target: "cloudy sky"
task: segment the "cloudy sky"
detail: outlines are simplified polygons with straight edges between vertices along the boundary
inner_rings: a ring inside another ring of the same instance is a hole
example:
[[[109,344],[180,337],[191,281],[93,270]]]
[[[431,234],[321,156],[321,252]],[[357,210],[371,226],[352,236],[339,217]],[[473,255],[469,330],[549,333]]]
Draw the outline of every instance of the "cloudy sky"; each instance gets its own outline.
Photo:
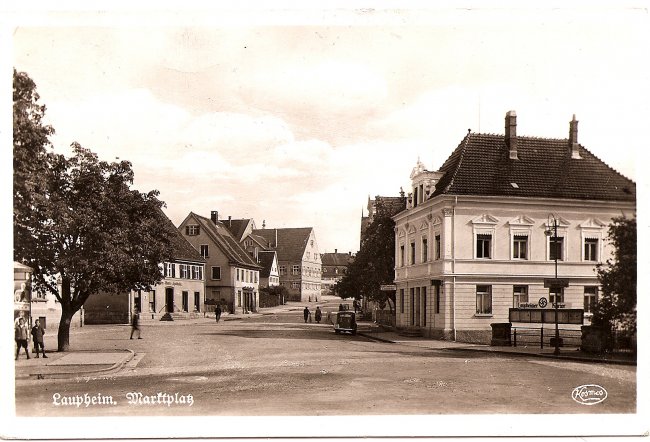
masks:
[[[241,10],[92,12],[17,15],[12,31],[13,65],[33,78],[47,110],[48,122],[56,128],[55,149],[64,152],[74,140],[98,153],[103,160],[128,159],[133,163],[138,190],[158,189],[167,205],[166,212],[177,226],[190,211],[209,216],[211,210],[219,210],[220,217],[253,218],[258,227],[314,227],[321,252],[358,251],[360,217],[370,195],[397,195],[401,187],[409,189],[409,174],[419,157],[431,171],[439,168],[468,131],[503,134],[505,112],[517,110],[519,135],[566,138],[573,113],[580,122],[578,141],[615,169],[636,182],[637,153],[647,148],[649,95],[647,10],[601,4],[589,7],[525,8],[354,9],[245,11]]]

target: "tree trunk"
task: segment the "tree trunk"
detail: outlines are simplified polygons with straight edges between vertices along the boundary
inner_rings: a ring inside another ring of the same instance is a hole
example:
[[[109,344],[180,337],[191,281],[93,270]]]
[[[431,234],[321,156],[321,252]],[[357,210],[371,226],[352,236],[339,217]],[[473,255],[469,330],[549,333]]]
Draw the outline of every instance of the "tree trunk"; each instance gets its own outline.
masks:
[[[76,312],[68,305],[62,305],[62,312],[58,330],[58,351],[63,352],[68,351],[69,347],[70,327],[72,320],[72,318]]]

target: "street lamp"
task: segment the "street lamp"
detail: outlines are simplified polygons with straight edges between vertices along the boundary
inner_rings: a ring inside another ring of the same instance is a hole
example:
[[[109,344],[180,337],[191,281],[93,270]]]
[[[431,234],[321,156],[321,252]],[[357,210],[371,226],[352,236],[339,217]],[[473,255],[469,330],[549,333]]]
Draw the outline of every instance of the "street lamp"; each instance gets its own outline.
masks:
[[[553,243],[555,274],[555,284],[550,287],[555,291],[554,301],[555,319],[555,338],[554,355],[560,355],[559,342],[559,333],[558,310],[558,290],[560,287],[558,280],[558,257],[557,238],[558,240],[557,231],[558,218],[554,213],[549,213],[547,220],[547,228],[544,233],[552,238]],[[552,229],[550,228],[552,223]]]

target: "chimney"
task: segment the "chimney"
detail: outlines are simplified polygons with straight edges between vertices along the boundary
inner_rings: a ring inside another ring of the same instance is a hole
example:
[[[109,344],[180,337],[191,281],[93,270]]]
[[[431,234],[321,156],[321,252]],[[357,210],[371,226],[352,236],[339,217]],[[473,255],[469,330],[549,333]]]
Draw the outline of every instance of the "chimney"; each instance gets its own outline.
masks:
[[[231,216],[228,216],[228,219],[229,227],[232,227],[231,218]]]
[[[573,118],[570,124],[569,142],[569,146],[571,150],[571,159],[580,159],[581,157],[579,152],[578,135],[578,122],[576,118],[575,114],[573,114]]]
[[[265,229],[266,225],[265,220],[263,220],[262,227],[262,229]]]
[[[513,110],[507,112],[505,119],[505,139],[506,145],[509,150],[509,159],[518,159],[517,150],[516,118],[516,112]]]
[[[211,220],[216,226],[218,219],[218,211],[211,211]]]
[[[335,248],[335,252],[334,253],[336,254],[338,250],[336,249],[338,248]]]

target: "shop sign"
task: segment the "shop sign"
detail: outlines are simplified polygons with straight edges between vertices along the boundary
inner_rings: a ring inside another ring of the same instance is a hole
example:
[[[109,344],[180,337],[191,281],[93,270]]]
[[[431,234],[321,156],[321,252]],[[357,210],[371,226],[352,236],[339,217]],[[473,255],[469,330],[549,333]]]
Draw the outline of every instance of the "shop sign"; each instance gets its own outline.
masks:
[[[380,285],[380,291],[395,291],[396,289],[396,285],[392,284],[386,284],[384,285]]]
[[[538,306],[538,304],[530,303],[520,303],[518,307],[521,308],[537,308]]]

